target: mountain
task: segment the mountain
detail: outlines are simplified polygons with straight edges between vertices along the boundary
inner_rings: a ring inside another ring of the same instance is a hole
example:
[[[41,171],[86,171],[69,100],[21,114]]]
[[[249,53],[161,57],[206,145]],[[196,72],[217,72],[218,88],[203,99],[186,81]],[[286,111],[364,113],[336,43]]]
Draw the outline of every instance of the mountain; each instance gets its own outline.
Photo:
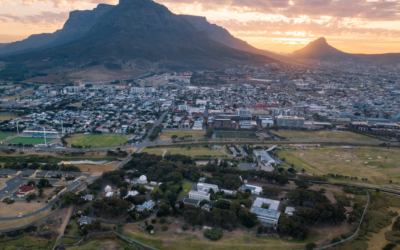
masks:
[[[164,6],[149,0],[121,0],[120,3],[102,15],[89,31],[82,37],[68,44],[40,51],[6,57],[4,61],[24,63],[40,68],[55,67],[83,68],[101,64],[116,64],[116,68],[131,66],[132,63],[150,65],[160,68],[179,69],[187,68],[196,69],[202,68],[207,69],[233,64],[247,64],[260,65],[275,61],[270,58],[231,48],[210,39],[192,25],[183,17],[173,14]]]
[[[0,43],[0,49],[5,46],[9,44],[7,43]]]
[[[400,53],[387,53],[385,54],[352,54],[355,56],[364,60],[376,63],[383,65],[392,64],[390,65],[396,64],[400,64]]]
[[[92,10],[78,11],[73,11],[69,13],[69,18],[61,30],[59,30],[53,33],[47,33],[31,35],[26,39],[8,44],[3,47],[0,46],[0,54],[13,54],[27,52],[35,50],[53,47],[64,44],[77,39],[81,37],[89,31],[91,27],[95,24],[102,15],[114,7],[115,6],[103,4],[99,4],[96,8]]]
[[[348,54],[337,49],[328,44],[325,38],[321,37],[311,42],[303,48],[295,51],[293,52],[293,56],[298,58],[309,59],[322,59],[320,58],[335,59],[353,57],[352,55]]]
[[[279,60],[283,60],[288,59],[285,57],[269,51],[258,49],[250,45],[246,42],[231,35],[228,30],[222,27],[215,24],[212,24],[204,17],[188,15],[180,15],[183,17],[197,29],[200,31],[204,32],[207,37],[215,41],[235,49],[246,51],[252,53],[263,55]]]

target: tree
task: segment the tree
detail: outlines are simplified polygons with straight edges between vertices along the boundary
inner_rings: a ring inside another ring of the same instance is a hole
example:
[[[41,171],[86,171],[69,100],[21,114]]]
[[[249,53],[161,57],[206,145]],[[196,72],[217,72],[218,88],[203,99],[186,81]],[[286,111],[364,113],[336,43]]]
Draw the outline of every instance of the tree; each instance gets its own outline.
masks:
[[[179,137],[176,135],[172,135],[171,138],[173,141],[177,139]]]
[[[258,234],[262,234],[264,230],[263,227],[264,226],[259,226],[257,232]]]
[[[27,186],[36,186],[36,182],[34,180],[30,180],[29,182],[28,180]]]
[[[154,226],[152,225],[148,225],[146,228],[146,230],[150,232],[150,231],[154,229]]]
[[[279,196],[279,195],[282,191],[283,190],[276,188],[268,187],[264,186],[266,187],[263,187],[263,192],[265,196],[270,197],[275,197]]]
[[[309,183],[308,185],[307,181],[303,180],[296,180],[294,181],[295,183],[298,187],[299,188],[307,189],[309,187]]]
[[[317,244],[316,246],[316,243],[312,243],[314,242],[306,244],[306,250],[314,250],[312,249],[316,248]]]
[[[183,232],[184,231],[188,230],[188,225],[187,224],[183,224],[182,227]]]
[[[121,187],[120,190],[120,197],[122,198],[126,196],[128,192],[127,188],[123,187]]]
[[[167,231],[168,230],[168,226],[162,226],[162,231]]]
[[[223,235],[223,234],[222,230],[206,229],[204,232],[204,236],[212,240],[216,240],[220,239]]]

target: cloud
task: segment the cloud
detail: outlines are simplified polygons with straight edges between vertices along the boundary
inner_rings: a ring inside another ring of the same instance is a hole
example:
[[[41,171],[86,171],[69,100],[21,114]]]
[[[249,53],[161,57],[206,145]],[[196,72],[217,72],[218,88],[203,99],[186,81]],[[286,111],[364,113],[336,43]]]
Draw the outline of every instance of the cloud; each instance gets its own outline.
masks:
[[[20,16],[13,14],[0,14],[0,23],[18,23],[26,25],[32,25],[44,27],[60,26],[61,25],[68,19],[69,13],[70,12],[62,12],[56,13],[49,11],[42,11],[38,14],[34,15],[30,15]]]
[[[279,21],[273,21],[257,20],[245,22],[241,22],[237,20],[222,20],[215,22],[219,25],[227,29],[235,35],[240,36],[262,36],[285,37],[305,37],[312,38],[323,36],[331,37],[354,38],[360,37],[365,38],[396,39],[400,38],[400,30],[396,30],[377,28],[363,28],[354,23],[347,23],[338,18],[334,18],[327,21],[321,22],[310,20],[302,22],[294,22],[292,18],[288,21],[281,20]]]
[[[189,0],[159,0],[160,3],[177,4],[189,4],[200,7],[203,11],[228,9],[239,13],[248,12],[257,12],[267,14],[282,15],[289,18],[299,17],[304,15],[314,19],[323,16],[329,16],[339,18],[357,18],[363,20],[400,20],[400,0],[386,1],[388,0],[382,0],[374,2],[365,0],[277,0],[224,0],[220,1],[210,0],[193,1]]]

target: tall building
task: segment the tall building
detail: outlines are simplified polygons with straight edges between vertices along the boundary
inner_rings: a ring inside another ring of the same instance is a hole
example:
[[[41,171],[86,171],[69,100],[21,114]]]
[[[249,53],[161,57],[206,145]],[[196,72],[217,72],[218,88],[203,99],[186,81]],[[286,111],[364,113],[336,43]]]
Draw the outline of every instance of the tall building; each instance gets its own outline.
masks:
[[[303,117],[287,116],[278,116],[277,119],[277,124],[278,126],[287,127],[303,127],[305,119]]]

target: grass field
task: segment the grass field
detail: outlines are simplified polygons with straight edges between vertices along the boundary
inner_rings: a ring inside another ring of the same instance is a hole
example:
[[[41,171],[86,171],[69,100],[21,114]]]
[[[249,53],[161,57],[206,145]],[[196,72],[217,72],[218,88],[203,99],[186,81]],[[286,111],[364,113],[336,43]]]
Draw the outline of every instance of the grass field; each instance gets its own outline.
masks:
[[[358,178],[358,183],[380,185],[387,184],[391,180],[395,183],[400,182],[400,168],[398,164],[400,160],[400,149],[390,149],[390,152],[385,148],[378,148],[359,147],[351,149],[343,149],[336,147],[328,147],[321,149],[295,150],[293,151],[276,151],[280,158],[285,158],[287,164],[294,164],[295,168],[300,169],[304,168],[307,173],[321,175],[325,175],[329,173]],[[352,183],[357,182],[349,179],[341,178],[330,178],[331,181],[343,183]],[[367,178],[369,181],[361,181],[362,178]]]
[[[182,189],[183,189],[179,194],[179,196],[187,195],[189,192],[189,191],[193,189],[193,188],[192,184],[188,181],[183,181],[182,185]],[[162,194],[163,194],[162,190],[158,187],[160,186],[154,186],[154,190],[151,192],[155,192],[157,191]],[[176,184],[172,186],[176,186],[177,189],[179,186],[180,185]]]
[[[255,133],[249,132],[251,133],[245,132],[216,132],[217,139],[218,138],[238,138],[251,139],[256,138],[256,137]]]
[[[326,131],[317,131],[313,132],[299,131],[275,131],[277,132],[272,132],[278,135],[289,139],[291,138],[298,139],[296,138],[327,139],[344,140],[365,141],[379,141],[379,140],[371,137],[365,136],[347,131],[343,131],[342,133],[338,132]]]
[[[0,121],[9,120],[13,119],[19,116],[8,113],[0,113]]]
[[[0,133],[0,140],[3,140],[7,138],[15,135],[16,134],[8,133]]]
[[[24,137],[18,137],[6,142],[8,145],[9,143],[14,144],[22,143],[25,144],[31,144],[35,145],[39,144],[43,144],[45,143],[45,139],[44,138],[40,138]],[[46,138],[46,143],[48,143],[56,139],[54,138]]]
[[[70,145],[75,145],[85,147],[85,146],[98,147],[105,147],[110,146],[108,147],[116,146],[124,144],[127,140],[127,136],[123,135],[111,134],[103,134],[99,135],[79,135],[70,139],[67,140]]]
[[[108,239],[88,239],[90,240],[85,240],[81,243],[78,245],[64,248],[67,250],[83,250],[104,249],[124,249],[122,248],[128,244],[124,241],[115,239],[116,240]]]
[[[173,135],[177,135],[179,141],[179,138],[187,136],[193,136],[191,137],[187,137],[187,139],[204,139],[204,137],[205,131],[184,130],[183,130],[170,130],[166,132],[160,134],[159,139],[166,140],[171,140],[171,136]]]
[[[0,217],[16,217],[21,214],[26,215],[41,209],[47,205],[47,204],[43,202],[43,203],[32,202],[29,204],[24,203],[26,202],[20,203],[22,202],[16,202],[12,204],[7,204],[3,202],[0,202],[0,209],[1,213]]]
[[[145,148],[140,152],[146,152],[150,154],[162,155],[169,154],[180,154],[189,156],[194,157],[206,155],[217,156],[222,156],[223,154],[217,150],[213,150],[203,147],[198,147],[194,146],[190,148],[192,149],[187,149],[187,147],[181,148]]]
[[[13,238],[11,237],[6,237],[0,240],[1,249],[32,249],[51,250],[53,246],[54,242],[52,240],[36,238],[27,236],[23,236],[21,237],[17,237]]]

